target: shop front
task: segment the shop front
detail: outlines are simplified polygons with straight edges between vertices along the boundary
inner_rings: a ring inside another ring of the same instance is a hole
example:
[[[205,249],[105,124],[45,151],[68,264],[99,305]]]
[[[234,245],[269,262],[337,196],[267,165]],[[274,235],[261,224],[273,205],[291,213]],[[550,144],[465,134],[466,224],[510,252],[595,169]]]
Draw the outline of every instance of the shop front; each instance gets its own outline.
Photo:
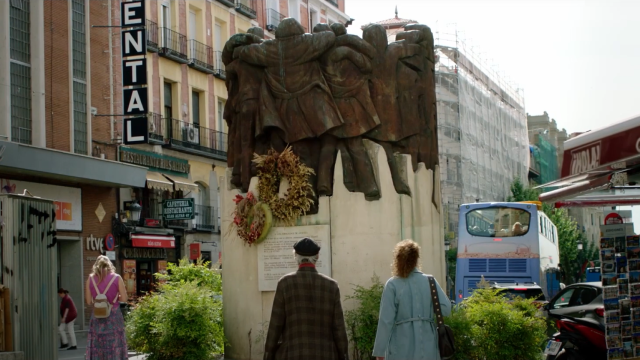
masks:
[[[120,253],[122,261],[123,277],[125,282],[125,286],[130,297],[134,298],[145,294],[154,290],[157,284],[154,274],[158,273],[163,274],[167,274],[167,266],[168,262],[177,263],[180,257],[178,249],[176,246],[176,238],[172,235],[155,235],[136,233],[130,234],[131,240],[131,246],[123,246]]]

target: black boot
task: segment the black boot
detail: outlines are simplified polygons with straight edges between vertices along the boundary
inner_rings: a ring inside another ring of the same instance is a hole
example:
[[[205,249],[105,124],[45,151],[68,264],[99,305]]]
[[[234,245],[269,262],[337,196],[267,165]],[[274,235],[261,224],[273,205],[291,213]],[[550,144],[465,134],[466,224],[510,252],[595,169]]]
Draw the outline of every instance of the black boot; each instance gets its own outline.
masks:
[[[63,349],[64,349],[68,347],[68,344],[63,344],[58,348]]]

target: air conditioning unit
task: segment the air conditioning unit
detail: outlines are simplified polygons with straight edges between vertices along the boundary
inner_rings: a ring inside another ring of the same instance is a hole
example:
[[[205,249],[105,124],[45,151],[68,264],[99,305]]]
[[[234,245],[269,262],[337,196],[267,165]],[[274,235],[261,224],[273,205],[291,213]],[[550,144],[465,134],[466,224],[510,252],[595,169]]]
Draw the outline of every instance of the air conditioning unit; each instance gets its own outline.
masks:
[[[198,144],[199,142],[199,129],[194,127],[189,127],[186,129],[187,139],[188,141],[192,143]]]

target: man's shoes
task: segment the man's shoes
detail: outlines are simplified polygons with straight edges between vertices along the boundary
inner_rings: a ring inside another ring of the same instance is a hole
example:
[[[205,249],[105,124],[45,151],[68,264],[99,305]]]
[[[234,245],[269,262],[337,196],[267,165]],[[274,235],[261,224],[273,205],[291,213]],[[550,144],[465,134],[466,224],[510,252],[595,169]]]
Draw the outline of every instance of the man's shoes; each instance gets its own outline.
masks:
[[[68,344],[63,344],[58,348],[63,349],[64,349],[68,347]]]
[[[77,348],[77,346],[72,346],[67,349],[68,350],[76,350]]]

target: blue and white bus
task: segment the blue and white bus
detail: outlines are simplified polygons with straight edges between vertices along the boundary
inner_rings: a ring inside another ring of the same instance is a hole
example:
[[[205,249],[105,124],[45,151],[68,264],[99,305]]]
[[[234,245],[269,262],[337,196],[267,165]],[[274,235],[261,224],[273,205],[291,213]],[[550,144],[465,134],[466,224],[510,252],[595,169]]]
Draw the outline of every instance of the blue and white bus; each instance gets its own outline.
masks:
[[[470,295],[482,277],[489,282],[526,284],[535,283],[540,286],[547,300],[551,298],[559,291],[560,283],[556,276],[559,259],[557,228],[541,210],[541,202],[497,202],[495,203],[482,203],[464,204],[460,206],[458,247],[455,291],[457,304]]]

